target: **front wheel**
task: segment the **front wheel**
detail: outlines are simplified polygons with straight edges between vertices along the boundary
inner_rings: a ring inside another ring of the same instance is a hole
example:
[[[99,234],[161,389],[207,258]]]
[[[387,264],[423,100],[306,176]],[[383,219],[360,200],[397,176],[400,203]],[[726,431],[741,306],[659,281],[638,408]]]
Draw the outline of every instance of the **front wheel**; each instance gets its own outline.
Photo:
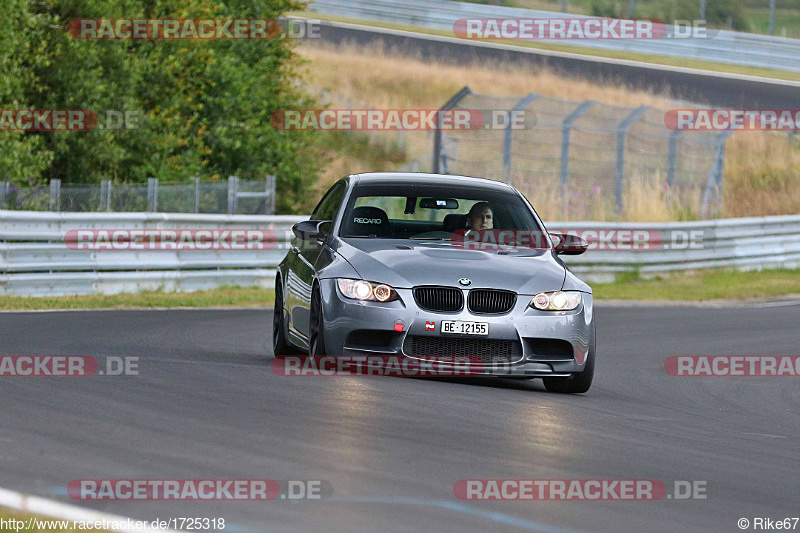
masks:
[[[290,355],[300,353],[290,345],[286,338],[286,333],[284,322],[284,306],[281,283],[276,285],[272,335],[273,351],[273,356]]]
[[[312,293],[310,319],[309,346],[309,355],[314,356],[322,356],[326,355],[326,351],[324,335],[324,314],[322,306],[322,299],[318,285]]]
[[[585,367],[583,371],[575,374],[574,376],[565,378],[543,378],[544,385],[547,391],[551,392],[572,394],[579,393],[584,393],[588,391],[592,385],[595,363],[596,341],[593,340],[588,353]]]

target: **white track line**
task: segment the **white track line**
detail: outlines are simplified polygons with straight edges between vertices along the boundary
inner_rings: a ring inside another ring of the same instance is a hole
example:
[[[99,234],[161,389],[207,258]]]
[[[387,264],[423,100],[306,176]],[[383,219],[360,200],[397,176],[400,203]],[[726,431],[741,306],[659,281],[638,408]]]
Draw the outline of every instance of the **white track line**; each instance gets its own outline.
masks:
[[[0,506],[20,511],[57,519],[73,521],[97,522],[98,521],[127,523],[129,520],[135,522],[139,521],[150,522],[92,510],[39,497],[27,495],[6,489],[0,488]],[[107,529],[110,531],[128,533],[180,533],[175,530],[154,529],[150,528],[132,529],[126,528]]]

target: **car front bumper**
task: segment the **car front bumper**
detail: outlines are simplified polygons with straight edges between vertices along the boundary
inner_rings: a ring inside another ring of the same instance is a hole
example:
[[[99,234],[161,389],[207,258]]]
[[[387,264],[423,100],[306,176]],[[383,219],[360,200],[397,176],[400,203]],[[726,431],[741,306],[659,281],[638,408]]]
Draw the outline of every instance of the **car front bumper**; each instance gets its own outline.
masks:
[[[516,343],[521,353],[514,356],[512,362],[498,364],[488,360],[475,362],[481,366],[480,375],[507,377],[565,377],[583,370],[594,339],[593,299],[591,293],[583,293],[581,305],[575,310],[563,312],[541,311],[528,306],[533,295],[519,295],[511,312],[503,315],[474,314],[465,308],[455,313],[430,312],[417,306],[411,289],[396,289],[401,300],[385,303],[359,301],[346,298],[340,293],[334,279],[323,279],[321,283],[325,324],[325,345],[328,354],[353,356],[374,355],[395,355],[420,360],[404,351],[410,336],[508,341]],[[441,320],[485,322],[489,324],[489,337],[465,335],[441,335]],[[448,356],[460,356],[473,354],[453,353]],[[395,331],[398,324],[402,325],[402,331]],[[464,301],[469,290],[464,290]]]

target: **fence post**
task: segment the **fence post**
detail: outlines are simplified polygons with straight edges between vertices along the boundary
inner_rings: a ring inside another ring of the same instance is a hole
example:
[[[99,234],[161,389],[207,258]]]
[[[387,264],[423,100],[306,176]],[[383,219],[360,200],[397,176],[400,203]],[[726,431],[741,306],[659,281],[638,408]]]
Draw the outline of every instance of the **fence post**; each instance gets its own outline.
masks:
[[[450,146],[454,146],[454,151],[457,151],[458,147],[458,138],[452,137],[450,138],[444,138],[442,144],[440,155],[441,166],[440,173],[445,174],[450,174],[449,163],[450,158],[447,154],[446,143],[450,140]]]
[[[50,210],[53,211],[60,212],[61,198],[61,179],[50,179]]]
[[[235,214],[237,210],[238,206],[237,198],[238,188],[238,177],[231,175],[228,179],[228,214]]]
[[[199,213],[200,198],[199,185],[199,177],[194,177],[190,178],[194,181],[194,191],[195,203],[194,212],[195,214]]]
[[[266,214],[271,215],[275,215],[276,197],[276,175],[268,175],[266,178],[266,188],[265,192],[269,195],[268,196],[265,203]]]
[[[148,178],[148,188],[147,192],[148,208],[148,212],[156,212],[158,209],[158,178]]]
[[[616,204],[618,211],[622,212],[623,206],[624,165],[625,137],[629,128],[650,106],[644,105],[632,111],[619,125],[617,131],[617,154],[616,167],[615,188]]]
[[[7,201],[9,194],[10,182],[7,178],[3,183],[2,190],[2,197],[0,197],[0,206],[7,207]]]
[[[568,183],[569,169],[570,136],[572,127],[575,121],[586,113],[596,102],[595,100],[586,100],[581,104],[571,113],[565,118],[562,124],[562,143],[560,173],[560,185],[562,196],[562,201],[564,200]]]
[[[682,131],[683,130],[675,130],[670,133],[668,149],[668,172],[667,183],[671,188],[675,180],[676,169],[677,147],[678,139]]]
[[[100,211],[110,211],[110,197],[109,192],[110,184],[110,180],[101,180],[100,189]]]
[[[733,132],[733,130],[728,130],[720,133],[715,143],[715,154],[713,164],[708,176],[707,184],[704,192],[701,209],[701,217],[706,218],[711,196],[716,188],[717,194],[721,193],[723,180],[725,145],[727,139]]]
[[[513,131],[511,124],[514,114],[525,109],[535,100],[540,96],[537,94],[529,93],[513,106],[508,115],[504,131],[503,154],[503,173],[505,183],[511,183],[511,143],[513,139]]]
[[[442,153],[443,142],[442,141],[442,131],[441,127],[442,119],[442,112],[454,108],[461,100],[472,92],[467,85],[465,86],[441,107],[437,115],[437,127],[434,132],[434,145],[432,159],[432,173],[440,173],[440,160]]]

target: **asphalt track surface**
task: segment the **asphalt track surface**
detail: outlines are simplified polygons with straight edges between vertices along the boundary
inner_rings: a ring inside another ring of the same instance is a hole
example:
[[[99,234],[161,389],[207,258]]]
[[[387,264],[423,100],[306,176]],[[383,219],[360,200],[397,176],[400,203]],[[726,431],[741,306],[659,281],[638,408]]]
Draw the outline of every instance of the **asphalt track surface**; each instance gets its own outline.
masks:
[[[271,371],[266,338],[270,336],[271,310],[98,311],[0,314],[0,355],[78,355],[139,357],[139,376],[47,377],[0,377],[0,486],[132,518],[224,517],[231,532],[258,531],[737,531],[738,518],[799,516],[800,484],[800,378],[670,377],[662,368],[669,355],[798,355],[800,304],[769,307],[702,308],[676,307],[597,308],[599,359],[595,382],[588,394],[571,396],[545,392],[539,381],[461,381],[368,377],[279,377]],[[71,502],[65,488],[72,479],[94,479],[321,479],[332,483],[334,495],[323,501]],[[455,499],[452,488],[456,480],[473,479],[659,479],[671,494],[674,480],[706,481],[708,499],[643,501],[467,502]]]
[[[717,107],[791,109],[800,107],[800,87],[799,83],[689,69],[684,69],[630,61],[606,60],[602,58],[577,54],[553,54],[529,48],[506,47],[452,38],[445,39],[424,35],[363,26],[322,21],[320,27],[320,42],[333,45],[352,44],[363,47],[380,43],[388,50],[399,50],[406,55],[434,60],[466,64],[478,61],[490,64],[506,63],[527,67],[546,66],[563,76],[594,81],[601,80],[634,88],[659,92],[666,90],[679,99]]]

